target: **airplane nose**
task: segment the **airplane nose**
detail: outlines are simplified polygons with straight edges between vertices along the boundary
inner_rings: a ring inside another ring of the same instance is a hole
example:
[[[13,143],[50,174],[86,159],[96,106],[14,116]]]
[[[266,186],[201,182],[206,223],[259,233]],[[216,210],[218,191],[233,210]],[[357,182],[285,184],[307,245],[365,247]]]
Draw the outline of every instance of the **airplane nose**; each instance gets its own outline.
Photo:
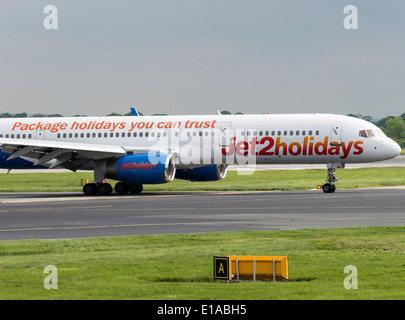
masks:
[[[387,139],[386,144],[386,157],[389,159],[393,158],[397,156],[401,153],[401,148],[398,143],[397,143],[391,139]]]

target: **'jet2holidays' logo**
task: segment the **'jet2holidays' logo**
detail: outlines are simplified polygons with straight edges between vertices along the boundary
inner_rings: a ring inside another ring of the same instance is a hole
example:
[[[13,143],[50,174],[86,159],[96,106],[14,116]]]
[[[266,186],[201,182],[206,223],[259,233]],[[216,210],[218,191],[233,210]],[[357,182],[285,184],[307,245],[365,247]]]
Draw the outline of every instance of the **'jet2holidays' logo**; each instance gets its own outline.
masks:
[[[254,155],[259,156],[285,156],[289,155],[294,156],[330,155],[338,155],[342,159],[346,159],[352,149],[354,155],[358,155],[363,154],[362,141],[351,141],[347,143],[343,142],[340,144],[329,144],[329,137],[325,137],[323,141],[314,142],[314,137],[304,137],[302,143],[298,142],[289,143],[281,141],[281,137],[277,137],[275,141],[272,137],[263,137],[260,141],[255,137],[249,141],[236,141],[236,137],[232,137],[230,146],[222,149],[222,155],[229,156],[235,153],[240,156]],[[262,146],[258,152],[255,146],[261,146]]]
[[[120,166],[120,170],[126,171],[131,170],[149,170],[156,167],[156,164],[154,164],[147,162],[135,163],[137,162],[129,162],[125,163],[125,162]]]

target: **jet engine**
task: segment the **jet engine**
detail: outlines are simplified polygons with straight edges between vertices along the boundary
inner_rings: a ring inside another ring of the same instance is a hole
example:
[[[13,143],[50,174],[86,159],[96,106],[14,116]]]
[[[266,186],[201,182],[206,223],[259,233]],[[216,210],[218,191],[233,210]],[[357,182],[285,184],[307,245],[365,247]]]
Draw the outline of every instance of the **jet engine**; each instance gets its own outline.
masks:
[[[162,153],[146,153],[144,154],[138,154],[128,155],[115,159],[111,159],[107,160],[105,171],[105,177],[111,179],[138,184],[157,184],[170,182],[174,179],[176,171],[175,162],[175,156]]]
[[[175,177],[177,179],[192,181],[215,181],[224,179],[226,175],[227,171],[227,165],[220,164],[222,165],[210,165],[202,167],[191,168],[187,169],[177,169]]]

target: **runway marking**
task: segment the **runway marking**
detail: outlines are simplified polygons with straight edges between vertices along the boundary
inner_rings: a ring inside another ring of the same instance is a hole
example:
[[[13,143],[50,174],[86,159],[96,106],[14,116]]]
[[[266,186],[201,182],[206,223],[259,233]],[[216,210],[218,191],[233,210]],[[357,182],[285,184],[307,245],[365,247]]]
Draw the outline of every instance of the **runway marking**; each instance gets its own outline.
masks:
[[[134,210],[141,211],[187,211],[208,210],[218,210],[218,208],[216,207],[212,207],[190,208],[180,208],[177,207],[173,208],[110,208],[116,211],[136,211]],[[230,208],[226,208],[226,210],[289,210],[293,209],[306,210],[314,209],[314,207],[313,206],[303,207],[288,207],[282,206],[284,207],[244,207]],[[96,209],[94,209],[89,209],[85,211],[92,211]]]
[[[96,209],[105,208],[112,208],[112,205],[108,205],[104,206],[84,206],[78,207],[74,206],[70,207],[65,207],[49,208],[51,207],[45,208],[29,208],[9,209],[5,209],[1,210],[0,208],[0,213],[9,213],[28,212],[48,211],[63,211],[75,209],[93,209],[98,208]]]
[[[158,226],[165,226],[188,225],[209,225],[232,224],[266,224],[278,222],[287,222],[310,221],[331,221],[370,220],[387,220],[385,219],[400,220],[405,219],[405,217],[394,217],[386,218],[388,217],[376,218],[355,218],[352,217],[348,218],[333,218],[311,219],[298,219],[294,218],[288,219],[260,220],[229,221],[214,221],[192,222],[156,223],[138,224],[116,225],[87,226],[77,227],[55,227],[33,228],[7,229],[1,229],[0,232],[30,231],[38,231],[61,230],[69,230],[90,229],[113,228],[137,227]]]

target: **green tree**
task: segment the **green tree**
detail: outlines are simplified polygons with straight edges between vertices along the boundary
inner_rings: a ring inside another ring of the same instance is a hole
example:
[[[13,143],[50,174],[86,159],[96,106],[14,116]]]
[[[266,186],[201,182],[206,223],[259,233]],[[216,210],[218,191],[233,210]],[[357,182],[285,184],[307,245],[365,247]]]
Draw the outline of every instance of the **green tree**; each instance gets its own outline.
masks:
[[[385,123],[385,126],[380,128],[385,132],[385,134],[400,144],[401,147],[405,147],[405,123],[404,119],[400,116],[396,117],[388,118]]]

